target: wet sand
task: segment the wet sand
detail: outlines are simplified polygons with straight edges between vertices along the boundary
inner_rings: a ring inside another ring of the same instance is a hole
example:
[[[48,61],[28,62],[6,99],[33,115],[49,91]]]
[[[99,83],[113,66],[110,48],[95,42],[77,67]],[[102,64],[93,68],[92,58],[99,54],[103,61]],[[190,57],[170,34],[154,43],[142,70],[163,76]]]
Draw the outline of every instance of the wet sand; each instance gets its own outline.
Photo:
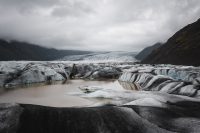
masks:
[[[73,96],[68,94],[73,93],[75,93],[80,92],[79,87],[80,86],[99,86],[109,88],[124,89],[120,84],[118,81],[110,81],[112,80],[106,81],[94,81],[76,80],[73,80],[69,81],[65,84],[42,85],[37,85],[25,88],[20,88],[14,89],[7,91],[2,92],[0,95],[0,103],[21,103],[32,104],[48,106],[59,107],[78,107],[89,106],[95,104],[95,102],[99,102],[98,101],[90,99],[85,99],[78,96]]]

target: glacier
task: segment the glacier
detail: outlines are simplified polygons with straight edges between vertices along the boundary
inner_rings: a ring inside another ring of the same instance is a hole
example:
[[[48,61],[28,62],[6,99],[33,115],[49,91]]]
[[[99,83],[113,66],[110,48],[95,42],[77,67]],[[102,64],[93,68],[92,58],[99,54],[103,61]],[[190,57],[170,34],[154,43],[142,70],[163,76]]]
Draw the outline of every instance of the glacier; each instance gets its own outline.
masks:
[[[19,133],[41,133],[47,130],[49,133],[58,132],[92,132],[100,133],[103,132],[121,132],[156,133],[154,132],[163,133],[171,132],[190,133],[198,133],[200,129],[200,117],[199,113],[200,109],[200,67],[186,66],[179,66],[166,64],[160,65],[155,65],[139,64],[135,62],[120,62],[68,61],[46,61],[42,62],[38,61],[11,61],[7,62],[0,62],[0,84],[1,88],[15,87],[21,85],[40,83],[50,83],[60,81],[63,83],[67,80],[81,79],[86,80],[117,80],[125,88],[123,89],[103,86],[79,86],[80,92],[66,94],[66,96],[71,95],[75,95],[84,98],[93,100],[98,99],[102,99],[87,107],[81,107],[59,108],[34,105],[10,103],[0,104],[0,132]]]
[[[134,56],[138,53],[128,52],[118,51],[115,51],[111,52],[96,52],[88,54],[82,55],[77,55],[67,56],[59,60],[64,61],[72,61],[89,62],[103,62],[101,63],[108,62],[135,62],[138,60],[134,58],[136,57]]]
[[[10,62],[1,62],[0,65],[0,87],[13,87],[13,86],[29,84],[36,83],[48,82],[59,81],[64,81],[68,79],[72,68],[72,64],[55,63],[51,62],[34,62],[24,61],[20,62],[12,61]]]

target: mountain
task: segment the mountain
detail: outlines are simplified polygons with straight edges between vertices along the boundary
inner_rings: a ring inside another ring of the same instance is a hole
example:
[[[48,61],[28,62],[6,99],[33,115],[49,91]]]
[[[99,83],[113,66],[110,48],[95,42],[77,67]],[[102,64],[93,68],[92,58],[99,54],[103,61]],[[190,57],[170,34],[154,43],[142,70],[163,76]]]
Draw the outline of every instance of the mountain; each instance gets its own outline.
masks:
[[[9,42],[2,39],[0,39],[0,61],[19,60],[27,60],[42,61],[46,60],[46,61],[59,59],[69,55],[78,55],[91,53],[92,52],[86,51],[68,50],[59,50],[51,48],[47,48],[24,42],[14,41]]]
[[[199,66],[200,64],[200,51],[199,53],[200,47],[200,19],[195,22],[186,26],[176,33],[170,38],[168,40],[165,44],[160,47],[152,52],[148,57],[143,60],[142,59],[142,63],[156,64],[165,64],[184,65],[188,65]]]
[[[139,60],[143,60],[144,59],[150,54],[151,54],[152,51],[158,48],[163,44],[161,43],[157,43],[153,45],[145,48],[140,52],[138,52],[140,53],[136,55],[135,58]]]

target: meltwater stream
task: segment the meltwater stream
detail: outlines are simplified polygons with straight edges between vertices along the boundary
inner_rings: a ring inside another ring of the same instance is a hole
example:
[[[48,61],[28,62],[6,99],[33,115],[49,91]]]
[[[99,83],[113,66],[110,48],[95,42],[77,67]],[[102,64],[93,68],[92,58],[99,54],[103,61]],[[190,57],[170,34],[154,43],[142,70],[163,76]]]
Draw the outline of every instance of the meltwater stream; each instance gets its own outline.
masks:
[[[77,107],[90,106],[96,103],[97,102],[102,102],[100,101],[104,99],[88,99],[84,98],[74,95],[69,95],[73,93],[78,93],[82,91],[78,88],[81,86],[96,86],[104,88],[122,89],[126,89],[133,90],[134,86],[123,83],[116,80],[115,81],[111,80],[105,81],[96,81],[76,80],[71,80],[64,84],[43,85],[34,85],[30,87],[26,87],[11,89],[0,93],[0,103],[19,103],[34,104],[47,106],[60,107]]]

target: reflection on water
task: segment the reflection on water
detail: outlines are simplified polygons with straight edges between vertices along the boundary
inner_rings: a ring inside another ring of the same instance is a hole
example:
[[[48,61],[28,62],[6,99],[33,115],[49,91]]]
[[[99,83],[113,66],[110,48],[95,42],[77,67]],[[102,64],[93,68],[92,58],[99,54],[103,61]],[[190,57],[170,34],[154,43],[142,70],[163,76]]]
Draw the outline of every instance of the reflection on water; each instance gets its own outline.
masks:
[[[73,96],[68,94],[76,92],[77,93],[82,91],[78,88],[81,86],[98,86],[104,88],[111,88],[122,89],[137,90],[137,87],[132,84],[127,84],[129,83],[115,81],[111,80],[105,81],[95,81],[75,80],[70,80],[72,81],[68,81],[66,84],[40,85],[36,84],[29,87],[25,88],[10,89],[9,91],[3,91],[0,95],[0,103],[20,103],[35,104],[48,106],[61,107],[83,106],[89,106],[96,103],[98,101],[90,99],[85,99],[78,96]],[[101,101],[101,99],[98,100]]]

